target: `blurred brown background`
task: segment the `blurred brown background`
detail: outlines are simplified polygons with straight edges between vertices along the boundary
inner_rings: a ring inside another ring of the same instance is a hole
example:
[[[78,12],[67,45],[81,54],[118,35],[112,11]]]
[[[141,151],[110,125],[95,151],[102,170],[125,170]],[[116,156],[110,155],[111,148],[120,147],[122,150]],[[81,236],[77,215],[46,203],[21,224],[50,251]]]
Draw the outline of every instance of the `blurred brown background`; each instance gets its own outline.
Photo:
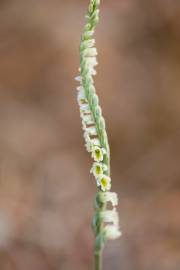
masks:
[[[85,270],[92,269],[93,236],[90,225],[93,213],[92,205],[96,190],[94,180],[89,173],[91,161],[83,146],[81,126],[77,104],[74,78],[79,64],[78,53],[80,34],[83,27],[88,1],[78,0],[0,0],[0,7],[0,270],[68,270],[72,269]],[[180,0],[108,0],[101,3],[101,20],[97,30],[97,45],[99,52],[99,63],[96,83],[107,124],[112,156],[113,189],[118,192],[120,199],[119,210],[122,235],[121,239],[107,244],[104,259],[104,270],[179,270],[180,260],[180,164],[180,39]]]

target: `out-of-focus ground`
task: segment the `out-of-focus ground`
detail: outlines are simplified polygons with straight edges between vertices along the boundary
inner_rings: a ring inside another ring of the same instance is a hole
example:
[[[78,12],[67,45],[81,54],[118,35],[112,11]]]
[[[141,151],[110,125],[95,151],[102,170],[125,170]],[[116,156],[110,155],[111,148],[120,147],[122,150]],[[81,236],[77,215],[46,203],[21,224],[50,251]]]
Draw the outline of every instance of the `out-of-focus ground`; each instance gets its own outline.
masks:
[[[72,0],[65,1],[61,0],[0,0],[0,7],[0,270],[68,270],[72,269],[85,270],[92,269],[93,261],[92,257],[94,240],[90,225],[93,213],[92,205],[96,190],[94,180],[89,173],[91,160],[83,147],[83,142],[78,107],[76,103],[76,84],[73,79],[77,72],[78,64],[78,46],[88,1]],[[176,0],[111,0],[102,2],[101,21],[97,30],[97,46],[99,50],[99,65],[96,83],[107,124],[112,156],[112,167],[113,189],[117,191],[120,198],[119,211],[121,228],[123,235],[120,240],[108,243],[105,250],[104,270],[179,270],[180,258],[180,82],[180,2]]]

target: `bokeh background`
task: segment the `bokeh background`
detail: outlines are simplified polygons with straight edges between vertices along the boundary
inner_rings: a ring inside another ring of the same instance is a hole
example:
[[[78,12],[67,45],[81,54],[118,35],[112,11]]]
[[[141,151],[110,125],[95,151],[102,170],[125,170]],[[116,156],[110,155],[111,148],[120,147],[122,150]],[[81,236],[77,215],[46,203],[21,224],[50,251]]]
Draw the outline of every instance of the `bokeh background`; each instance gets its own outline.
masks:
[[[74,80],[79,65],[78,52],[79,41],[88,1],[82,0],[0,0],[0,7],[0,270],[68,270],[73,269],[84,270],[93,269],[93,246],[94,238],[90,225],[93,213],[93,202],[96,190],[93,177],[89,174],[91,160],[84,148],[78,107],[76,101],[76,84]],[[112,155],[111,163],[112,167],[113,189],[117,191],[120,198],[119,210],[121,229],[124,235],[118,240],[107,244],[104,254],[104,270],[179,270],[180,258],[180,78],[180,0],[108,0],[101,3],[101,20],[96,33],[99,54],[98,59],[99,63],[96,84],[107,125]]]

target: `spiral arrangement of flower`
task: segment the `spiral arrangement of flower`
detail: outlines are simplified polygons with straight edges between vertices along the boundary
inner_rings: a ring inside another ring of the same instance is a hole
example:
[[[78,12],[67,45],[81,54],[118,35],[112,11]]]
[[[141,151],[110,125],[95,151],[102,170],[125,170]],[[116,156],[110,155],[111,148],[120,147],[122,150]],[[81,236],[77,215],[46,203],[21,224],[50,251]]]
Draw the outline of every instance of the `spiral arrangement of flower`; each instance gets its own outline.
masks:
[[[103,118],[98,96],[97,96],[93,77],[96,73],[95,66],[98,64],[96,59],[97,53],[95,46],[95,40],[93,37],[96,26],[99,20],[99,10],[100,0],[90,0],[88,11],[86,18],[86,22],[81,39],[80,48],[80,66],[79,70],[80,74],[75,79],[81,84],[77,88],[78,93],[77,98],[80,110],[80,114],[82,121],[82,128],[84,133],[85,145],[87,150],[91,155],[93,162],[90,172],[94,175],[98,189],[98,191],[95,202],[95,210],[96,212],[93,221],[93,227],[96,235],[95,254],[95,269],[97,270],[101,269],[101,255],[104,244],[107,239],[117,239],[122,234],[119,230],[119,221],[116,207],[118,203],[118,198],[116,193],[110,191],[111,187],[110,168],[110,153],[104,118]],[[111,209],[108,209],[109,202],[111,205]]]

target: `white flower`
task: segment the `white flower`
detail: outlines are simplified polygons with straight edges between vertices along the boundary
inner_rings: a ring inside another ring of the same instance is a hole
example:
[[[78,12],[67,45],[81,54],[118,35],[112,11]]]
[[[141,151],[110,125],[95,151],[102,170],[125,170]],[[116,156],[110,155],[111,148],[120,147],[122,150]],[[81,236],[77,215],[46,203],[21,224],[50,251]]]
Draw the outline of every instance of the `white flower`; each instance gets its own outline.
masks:
[[[90,30],[92,31],[85,31],[84,36],[85,39],[89,38],[89,37],[93,36],[94,32],[94,30]]]
[[[87,142],[86,144],[85,142],[85,146],[88,153],[89,151],[89,154],[92,150],[92,146],[91,142]]]
[[[97,49],[93,47],[94,48],[88,48],[83,51],[84,56],[87,57],[93,57],[97,55]]]
[[[84,103],[80,105],[80,113],[85,113],[90,114],[91,113],[90,108],[88,103]]]
[[[99,162],[103,160],[103,156],[104,154],[103,149],[97,146],[94,146],[92,150],[92,156],[95,161]]]
[[[82,83],[82,76],[76,76],[75,79],[77,81],[81,83]]]
[[[76,88],[78,92],[79,91],[84,91],[83,85],[82,87],[81,85]]]
[[[86,142],[85,146],[88,152],[92,152],[95,146],[100,146],[100,142],[99,139],[95,138],[91,139],[88,133],[87,135],[86,133],[85,138]]]
[[[96,178],[103,174],[103,164],[101,163],[96,162],[94,163],[93,164],[93,165],[90,171]]]
[[[89,66],[89,73],[92,75],[96,75],[97,73],[95,69],[93,68],[95,67]]]
[[[95,146],[100,146],[100,142],[98,138],[94,138],[90,140],[92,141],[92,144],[95,148]]]
[[[91,143],[91,139],[87,131],[85,131],[83,135],[86,143]]]
[[[86,128],[87,133],[91,136],[96,136],[97,134],[97,130],[95,126],[91,126]]]
[[[81,89],[78,93],[77,98],[78,103],[80,106],[86,102],[87,102],[86,96],[85,95],[84,90],[82,91]]]
[[[88,57],[86,58],[86,62],[85,62],[88,68],[88,71],[90,75],[96,75],[96,72],[95,67],[97,64],[96,57],[94,56],[90,57]]]
[[[120,232],[118,226],[114,225],[106,225],[104,229],[104,233],[106,238],[109,239],[115,239],[121,236],[122,233]]]
[[[100,186],[102,191],[106,191],[110,190],[111,186],[111,180],[109,176],[105,175],[101,175],[97,180],[97,185]]]
[[[115,208],[112,210],[106,210],[101,212],[101,216],[103,220],[103,222],[108,223],[112,223],[117,226],[118,226],[119,222],[118,214]]]
[[[86,130],[87,126],[86,128],[86,124],[83,120],[82,122],[82,129],[85,130]]]
[[[81,114],[82,120],[85,124],[90,125],[94,124],[94,120],[92,114],[87,114],[89,115],[83,114]]]
[[[87,40],[84,40],[81,42],[81,46],[82,50],[84,48],[88,48],[86,47],[90,48],[94,46],[95,44],[95,39],[91,39]]]
[[[81,107],[80,110],[80,115],[81,119],[84,119],[85,116],[92,115],[92,113],[88,111],[88,112],[81,110]]]
[[[88,57],[86,58],[86,62],[89,66],[93,67],[97,65],[98,63],[96,57]]]
[[[99,197],[100,201],[104,203],[111,202],[112,204],[112,206],[117,206],[118,204],[118,197],[116,193],[114,192],[101,192],[99,195]]]
[[[85,144],[85,145],[87,152],[92,152],[92,142],[90,137],[87,131],[85,130],[87,129],[84,129],[85,131],[83,135],[86,143]]]

